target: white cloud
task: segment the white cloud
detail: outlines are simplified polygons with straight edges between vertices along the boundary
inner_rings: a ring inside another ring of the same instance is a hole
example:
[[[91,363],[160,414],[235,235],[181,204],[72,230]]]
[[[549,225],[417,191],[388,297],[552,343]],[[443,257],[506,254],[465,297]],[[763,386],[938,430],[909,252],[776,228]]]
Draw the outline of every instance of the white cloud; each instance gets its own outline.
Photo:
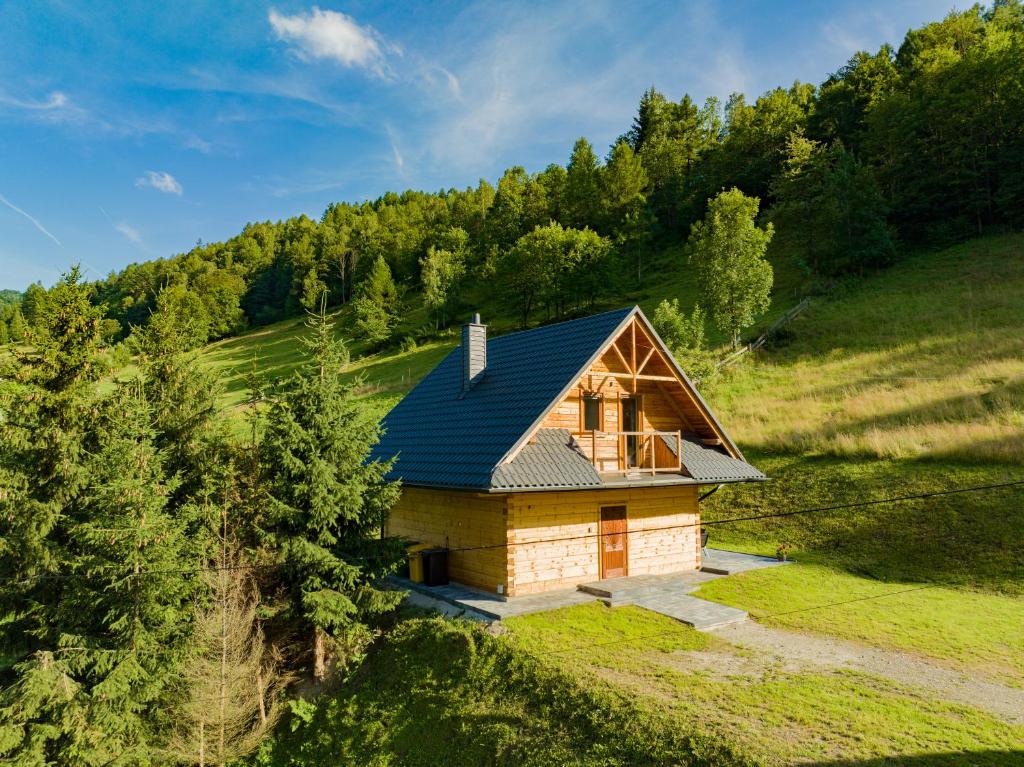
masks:
[[[405,160],[403,155],[399,149],[398,144],[398,139],[396,133],[390,125],[386,123],[385,128],[389,139],[390,147],[395,168],[401,176],[404,174]]]
[[[324,10],[314,6],[308,14],[284,15],[270,9],[268,20],[278,38],[291,44],[302,59],[329,59],[348,67],[357,67],[369,70],[381,76],[386,75],[385,48],[389,48],[373,27],[359,25],[352,17],[336,11]]]
[[[0,104],[31,111],[44,111],[57,110],[65,107],[69,105],[69,99],[62,91],[52,91],[45,101],[35,101],[15,98],[2,93],[0,93]]]
[[[425,108],[435,119],[425,124],[424,150],[436,167],[453,167],[471,172],[520,162],[524,153],[538,155],[554,144],[564,148],[561,162],[567,160],[574,138],[587,135],[599,153],[628,127],[643,91],[652,84],[675,101],[687,92],[699,102],[710,95],[725,99],[732,91],[749,91],[756,81],[741,39],[735,37],[713,8],[699,3],[684,4],[654,20],[639,13],[628,25],[636,43],[622,46],[617,41],[623,24],[621,6],[608,0],[589,0],[583,3],[551,4],[524,13],[519,6],[488,4],[473,6],[455,19],[449,32],[452,43],[437,46],[445,52],[444,69],[437,63],[432,66],[440,85],[444,73],[450,72],[449,89],[454,99],[443,102],[436,99]],[[460,47],[453,42],[468,37],[468,29],[476,30],[472,44]],[[407,153],[407,166],[417,159]]]
[[[459,79],[450,71],[443,67],[439,67],[442,73],[446,78],[452,96],[458,99],[461,99],[461,85]]]
[[[0,202],[9,208],[22,216],[32,223],[39,231],[55,242],[59,247],[63,244],[35,218],[27,212],[13,204],[2,195],[0,195]]]
[[[118,232],[128,240],[135,244],[139,245],[143,244],[141,235],[138,230],[127,223],[122,221],[114,226],[115,230]]]
[[[162,171],[146,171],[146,175],[136,180],[136,187],[151,187],[161,192],[169,194],[175,194],[179,196],[183,195],[183,189],[180,183],[169,173]]]

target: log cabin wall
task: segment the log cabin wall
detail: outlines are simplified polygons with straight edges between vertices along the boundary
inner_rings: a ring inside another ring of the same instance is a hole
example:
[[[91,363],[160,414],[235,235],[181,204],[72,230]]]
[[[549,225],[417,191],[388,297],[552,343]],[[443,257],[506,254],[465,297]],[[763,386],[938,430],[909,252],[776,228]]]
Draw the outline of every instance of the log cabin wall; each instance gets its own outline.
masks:
[[[699,569],[700,563],[697,487],[677,486],[584,491],[534,492],[509,494],[507,503],[509,531],[509,596],[518,596],[573,586],[600,578],[599,540],[600,510],[602,506],[626,505],[627,511],[628,549],[628,575],[657,574]]]
[[[414,541],[455,549],[488,546],[494,547],[463,552],[453,551],[449,556],[449,577],[454,581],[496,594],[500,585],[502,592],[508,592],[509,561],[507,548],[508,526],[506,511],[506,496],[451,490],[405,487],[399,501],[390,513],[386,527],[386,535],[406,537]]]
[[[632,379],[627,375],[610,374],[606,371],[599,376],[592,373],[585,376],[547,416],[541,427],[567,429],[576,437],[584,454],[591,459],[595,446],[597,453],[596,469],[602,473],[620,471],[624,468],[621,462],[622,443],[620,437],[599,433],[593,437],[584,428],[582,412],[584,397],[593,395],[591,379],[597,379],[594,384],[601,384],[601,432],[620,432],[619,398],[632,394]],[[638,381],[635,394],[640,397],[640,431],[688,432],[692,429],[668,394],[656,382]],[[675,455],[659,440],[655,440],[657,466],[669,466],[675,461]],[[637,456],[641,465],[647,465],[647,456],[643,454]]]
[[[626,396],[637,396],[640,401],[640,419],[633,431],[694,432],[708,444],[723,444],[723,435],[714,423],[696,394],[679,376],[667,350],[660,346],[645,323],[635,318],[606,348],[542,422],[538,428],[564,428],[576,435],[584,453],[590,458],[596,452],[595,465],[601,473],[623,470],[624,437],[600,433],[623,431],[619,401]],[[582,400],[586,396],[599,396],[602,400],[600,425],[594,436],[584,425]],[[673,464],[674,455],[662,445],[653,442],[657,467]],[[640,468],[649,465],[650,456],[641,439],[641,449],[637,457]]]

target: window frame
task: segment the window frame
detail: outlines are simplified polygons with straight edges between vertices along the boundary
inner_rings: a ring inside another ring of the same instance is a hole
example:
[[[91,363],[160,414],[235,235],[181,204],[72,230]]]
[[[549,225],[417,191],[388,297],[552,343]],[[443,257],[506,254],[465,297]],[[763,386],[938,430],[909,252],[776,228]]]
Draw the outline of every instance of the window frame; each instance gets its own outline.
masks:
[[[582,392],[581,397],[580,418],[581,432],[586,433],[593,431],[599,432],[604,430],[604,397],[599,393],[594,393]],[[597,409],[596,414],[596,425],[594,429],[588,428],[587,410],[589,403],[595,403]]]

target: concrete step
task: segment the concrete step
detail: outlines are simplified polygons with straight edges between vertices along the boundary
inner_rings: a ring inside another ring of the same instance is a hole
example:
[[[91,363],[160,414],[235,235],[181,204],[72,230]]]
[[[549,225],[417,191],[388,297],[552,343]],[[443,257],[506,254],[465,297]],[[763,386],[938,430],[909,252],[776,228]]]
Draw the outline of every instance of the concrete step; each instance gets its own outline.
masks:
[[[654,595],[636,600],[635,604],[679,621],[699,630],[707,630],[744,621],[748,618],[747,612],[729,606],[682,594],[668,594],[660,596]]]
[[[726,576],[731,574],[730,570],[724,567],[719,567],[704,565],[700,568],[701,572],[712,574]]]

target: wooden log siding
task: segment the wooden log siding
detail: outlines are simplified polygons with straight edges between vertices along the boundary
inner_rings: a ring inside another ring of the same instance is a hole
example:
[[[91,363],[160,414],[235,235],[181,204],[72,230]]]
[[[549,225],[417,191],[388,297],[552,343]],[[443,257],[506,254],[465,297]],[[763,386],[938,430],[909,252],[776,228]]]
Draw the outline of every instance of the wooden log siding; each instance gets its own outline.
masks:
[[[509,557],[506,545],[508,538],[505,496],[461,491],[406,487],[399,502],[391,511],[386,528],[386,534],[455,549],[488,546],[492,548],[461,552],[453,551],[449,557],[449,577],[454,581],[496,594],[499,585],[507,592],[509,579]]]
[[[693,485],[609,490],[518,493],[508,495],[509,549],[509,596],[519,596],[572,586],[600,578],[599,543],[600,506],[626,505],[630,575],[658,574],[697,569],[700,565],[697,490]]]
[[[576,437],[584,454],[592,460],[595,446],[597,450],[596,468],[600,472],[613,472],[621,470],[622,439],[609,433],[620,431],[619,397],[629,393],[632,386],[631,377],[627,374],[609,374],[606,370],[585,375],[560,403],[552,409],[542,424],[542,428],[566,429]],[[641,398],[640,431],[684,432],[692,430],[691,424],[683,419],[677,404],[672,401],[669,394],[656,382],[640,380],[637,384],[637,395]],[[594,379],[595,384],[605,383],[600,392],[603,399],[603,430],[594,438],[582,428],[582,398],[593,393],[589,379]],[[661,467],[673,465],[677,459],[659,439],[655,444],[657,465]],[[639,456],[643,467],[647,465],[648,457],[644,448]],[[615,382],[615,386],[607,386],[610,380]]]

